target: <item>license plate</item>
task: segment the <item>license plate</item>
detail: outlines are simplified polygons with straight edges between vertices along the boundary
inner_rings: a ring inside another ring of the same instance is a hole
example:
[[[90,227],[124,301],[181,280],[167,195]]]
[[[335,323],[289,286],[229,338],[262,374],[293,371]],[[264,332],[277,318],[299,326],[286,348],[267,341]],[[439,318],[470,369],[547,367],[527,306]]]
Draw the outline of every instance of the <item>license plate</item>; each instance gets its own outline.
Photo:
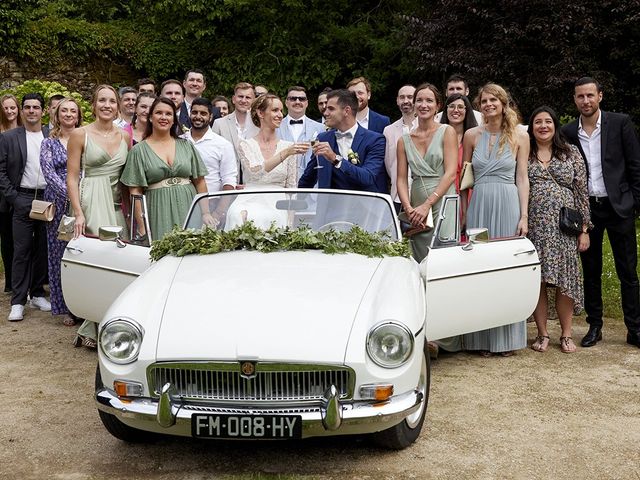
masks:
[[[200,438],[271,439],[296,439],[301,438],[302,426],[301,416],[251,415],[200,414],[192,414],[192,436]]]

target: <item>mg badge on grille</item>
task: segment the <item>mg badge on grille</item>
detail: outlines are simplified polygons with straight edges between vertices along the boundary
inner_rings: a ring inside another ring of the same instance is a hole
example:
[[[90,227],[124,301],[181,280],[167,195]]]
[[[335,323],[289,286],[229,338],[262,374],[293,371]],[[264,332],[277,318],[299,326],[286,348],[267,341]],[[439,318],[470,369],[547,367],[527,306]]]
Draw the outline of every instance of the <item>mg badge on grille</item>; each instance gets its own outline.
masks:
[[[255,362],[246,361],[241,363],[241,368],[242,376],[248,378],[249,378],[255,375]]]

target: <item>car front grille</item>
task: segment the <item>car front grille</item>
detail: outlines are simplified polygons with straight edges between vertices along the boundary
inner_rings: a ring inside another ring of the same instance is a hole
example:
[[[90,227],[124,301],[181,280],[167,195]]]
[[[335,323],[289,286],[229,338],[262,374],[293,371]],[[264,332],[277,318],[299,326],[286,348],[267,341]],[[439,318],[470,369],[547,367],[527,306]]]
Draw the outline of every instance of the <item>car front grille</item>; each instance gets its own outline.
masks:
[[[173,386],[175,396],[192,400],[234,402],[275,402],[312,401],[321,399],[325,391],[333,384],[338,391],[341,399],[352,398],[355,375],[352,369],[340,366],[260,363],[255,364],[255,373],[248,377],[241,373],[240,362],[217,363],[201,362],[191,363],[159,363],[151,365],[148,369],[149,388],[153,396],[159,396],[163,385],[169,383]]]

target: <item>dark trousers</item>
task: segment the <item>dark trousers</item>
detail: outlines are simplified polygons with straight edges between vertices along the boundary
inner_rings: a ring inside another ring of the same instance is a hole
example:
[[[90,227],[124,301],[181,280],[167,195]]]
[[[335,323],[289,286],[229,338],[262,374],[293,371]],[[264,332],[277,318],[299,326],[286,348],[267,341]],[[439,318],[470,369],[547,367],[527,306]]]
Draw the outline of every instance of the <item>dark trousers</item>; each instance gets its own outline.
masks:
[[[13,295],[11,301],[12,305],[25,305],[29,294],[33,297],[41,297],[45,294],[43,286],[47,283],[47,255],[46,222],[30,219],[29,214],[34,195],[19,193],[14,203],[13,224],[14,252],[12,274],[12,281]]]
[[[13,233],[12,222],[13,210],[11,209],[7,212],[0,212],[0,251],[4,267],[5,277],[5,290],[9,292],[12,288],[12,282],[11,278],[12,274],[13,250]]]
[[[602,280],[602,249],[604,232],[607,231],[613,254],[617,275],[621,284],[621,301],[625,325],[629,331],[640,332],[640,291],[638,278],[636,270],[637,262],[637,248],[635,224],[635,217],[623,218],[617,215],[606,198],[597,201],[592,198],[590,202],[591,212],[591,219],[594,227],[590,234],[590,248],[585,252],[581,253],[584,281],[585,308],[589,325],[602,327],[603,323]]]

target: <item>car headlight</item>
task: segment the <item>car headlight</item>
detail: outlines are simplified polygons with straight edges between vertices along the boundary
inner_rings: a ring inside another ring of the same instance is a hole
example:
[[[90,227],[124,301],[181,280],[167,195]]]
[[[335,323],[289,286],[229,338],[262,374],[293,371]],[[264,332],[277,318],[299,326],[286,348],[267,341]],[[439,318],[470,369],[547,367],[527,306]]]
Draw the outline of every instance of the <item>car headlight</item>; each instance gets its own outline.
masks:
[[[401,324],[393,322],[385,322],[377,325],[370,330],[367,340],[367,352],[371,359],[378,365],[385,368],[395,368],[404,364],[410,357],[413,350],[414,338],[411,332],[408,328]]]
[[[108,322],[101,330],[99,341],[101,350],[106,357],[111,361],[118,364],[127,364],[135,361],[138,356],[143,337],[142,328],[136,323],[131,320],[123,319],[116,319]]]

